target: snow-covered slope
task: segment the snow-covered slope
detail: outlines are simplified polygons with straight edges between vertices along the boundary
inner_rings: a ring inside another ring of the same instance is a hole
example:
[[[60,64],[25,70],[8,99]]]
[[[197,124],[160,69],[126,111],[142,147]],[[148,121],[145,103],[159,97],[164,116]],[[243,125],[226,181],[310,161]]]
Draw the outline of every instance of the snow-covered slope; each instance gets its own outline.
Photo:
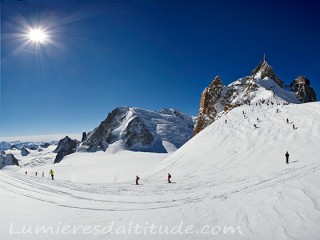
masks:
[[[194,123],[192,117],[186,115],[173,109],[164,109],[158,112],[146,110],[138,108],[124,107],[119,107],[112,111],[107,117],[99,126],[89,133],[86,140],[84,140],[78,151],[88,150],[89,151],[104,150],[111,148],[116,151],[125,149],[135,151],[158,152],[162,153],[174,151],[181,146],[192,137]]]
[[[72,155],[66,157],[63,169],[56,171],[56,180],[26,175],[20,172],[0,171],[0,194],[1,200],[0,211],[5,218],[0,218],[0,231],[4,239],[81,239],[140,239],[243,239],[247,240],[266,239],[307,239],[318,240],[320,235],[320,159],[318,153],[320,125],[320,103],[280,105],[244,105],[230,111],[227,115],[223,115],[163,161],[160,165],[150,172],[139,175],[143,185],[135,186],[133,173],[130,181],[98,184],[69,181],[60,178],[59,171],[64,171],[64,175],[72,175],[73,169],[77,165],[76,161],[67,161]],[[67,224],[78,229],[76,233],[46,233],[34,234],[35,227],[53,227],[56,231]],[[25,225],[33,227],[33,233],[24,235],[20,233]],[[105,160],[106,174],[112,171],[115,161],[111,161],[109,166]],[[83,174],[94,175],[88,164],[83,167]],[[290,152],[290,164],[285,164],[285,151]],[[166,184],[166,176],[171,172],[173,184]],[[134,232],[133,227],[139,224],[145,231]],[[236,231],[223,233],[224,227],[233,227]],[[103,234],[102,227],[108,227],[113,233]],[[115,232],[119,226],[122,230],[117,235]],[[85,234],[82,227],[89,225]],[[10,235],[10,229],[16,234]],[[253,128],[254,123],[259,128]],[[161,226],[162,233],[158,232]],[[97,231],[92,231],[95,226]]]
[[[281,105],[275,106],[263,104],[260,106],[250,105],[252,106],[244,105],[232,110],[207,127],[164,161],[161,165],[165,170],[175,172],[180,178],[187,178],[191,176],[197,176],[201,179],[207,179],[209,175],[212,177],[217,174],[217,181],[222,181],[236,179],[243,176],[250,177],[257,177],[270,176],[283,170],[293,169],[297,166],[303,165],[307,166],[320,164],[320,158],[317,154],[317,148],[320,138],[319,134],[320,130],[320,102],[313,103]],[[289,151],[292,165],[286,165],[284,155],[286,151]],[[288,117],[289,123],[285,122]],[[292,129],[294,124],[296,129]],[[257,128],[253,127],[255,123]]]
[[[245,105],[234,109],[210,125],[169,157],[160,166],[154,173],[145,175],[151,182],[164,176],[169,172],[174,175],[177,182],[185,184],[187,189],[193,189],[194,194],[208,204],[205,210],[198,206],[191,210],[195,212],[198,207],[203,214],[207,210],[213,214],[203,218],[204,222],[215,219],[218,223],[227,222],[242,226],[246,233],[245,239],[318,239],[320,232],[319,224],[320,218],[320,157],[318,153],[320,137],[320,102],[303,104],[282,106],[268,106],[264,103],[261,107],[253,105],[249,106]],[[287,150],[290,154],[290,164],[285,164],[285,154]],[[285,122],[288,117],[289,123]],[[253,127],[255,123],[258,128]],[[292,129],[294,124],[296,129]]]

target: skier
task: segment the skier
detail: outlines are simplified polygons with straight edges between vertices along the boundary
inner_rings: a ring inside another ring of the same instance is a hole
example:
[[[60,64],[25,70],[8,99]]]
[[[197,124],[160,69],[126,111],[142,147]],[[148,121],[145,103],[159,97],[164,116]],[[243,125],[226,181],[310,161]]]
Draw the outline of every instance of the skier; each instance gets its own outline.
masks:
[[[51,176],[52,180],[54,180],[54,171],[51,169],[49,173]]]
[[[25,174],[27,174],[27,171],[25,171]]]
[[[252,125],[256,128],[257,128],[257,125],[255,124]]]
[[[37,172],[35,172],[35,176],[37,176]]]
[[[294,123],[293,126],[294,131],[296,129]]]
[[[286,121],[288,125],[289,122],[289,119],[287,117]]]
[[[288,150],[285,155],[286,159],[286,164],[289,164],[289,155]]]
[[[139,185],[138,181],[140,180],[139,176],[136,176],[136,185]]]
[[[171,176],[169,172],[168,175],[168,183],[171,183]]]
[[[276,113],[279,113],[279,109],[278,110],[277,108]]]
[[[257,118],[257,122],[259,122],[259,118]]]
[[[42,172],[42,177],[44,177],[44,172]]]
[[[227,123],[227,120],[225,120],[225,123]]]

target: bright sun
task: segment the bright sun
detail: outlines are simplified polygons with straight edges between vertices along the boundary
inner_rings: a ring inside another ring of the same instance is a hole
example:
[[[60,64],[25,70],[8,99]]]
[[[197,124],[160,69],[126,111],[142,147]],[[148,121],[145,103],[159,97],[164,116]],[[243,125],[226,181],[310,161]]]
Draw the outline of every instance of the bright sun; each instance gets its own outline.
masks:
[[[32,42],[39,43],[44,43],[46,41],[47,37],[46,33],[43,30],[39,29],[33,29],[28,33],[28,37]]]

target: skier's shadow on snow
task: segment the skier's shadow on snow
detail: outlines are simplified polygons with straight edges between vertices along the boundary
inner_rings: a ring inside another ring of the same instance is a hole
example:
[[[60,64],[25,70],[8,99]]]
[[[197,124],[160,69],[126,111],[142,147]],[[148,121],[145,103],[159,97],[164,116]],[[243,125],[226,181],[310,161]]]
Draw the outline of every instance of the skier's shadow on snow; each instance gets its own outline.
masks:
[[[295,163],[300,161],[298,160],[294,160],[296,161],[292,161],[291,163]]]

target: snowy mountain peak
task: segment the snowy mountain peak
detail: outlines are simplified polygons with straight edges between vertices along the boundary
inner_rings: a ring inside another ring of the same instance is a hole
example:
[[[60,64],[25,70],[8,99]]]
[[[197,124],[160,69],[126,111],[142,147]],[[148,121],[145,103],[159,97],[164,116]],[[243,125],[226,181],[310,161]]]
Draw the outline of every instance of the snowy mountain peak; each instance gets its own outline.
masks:
[[[288,91],[283,88],[283,82],[274,72],[272,68],[267,61],[266,54],[263,59],[257,67],[253,70],[249,76],[243,77],[233,82],[226,86],[223,85],[219,76],[216,76],[214,80],[210,83],[209,87],[205,88],[201,95],[200,106],[197,121],[195,128],[194,136],[218,118],[227,113],[231,110],[239,106],[246,104],[257,104],[261,101],[271,105],[275,104],[277,105],[287,103],[296,103],[317,101],[314,90],[310,86],[310,81],[299,78],[294,81],[291,85],[291,91]]]
[[[194,123],[192,117],[189,116],[172,108],[165,108],[159,111],[151,111],[133,107],[118,107],[108,114],[107,118],[96,128],[91,132],[89,132],[87,138],[78,149],[78,151],[96,151],[101,150],[105,151],[110,148],[110,151],[116,151],[119,149],[126,149],[135,151],[158,152],[170,152],[175,150],[181,146],[192,137]]]
[[[268,77],[272,79],[281,87],[283,87],[283,82],[274,72],[272,68],[268,63],[266,59],[266,55],[264,53],[264,57],[263,60],[251,73],[254,79],[263,79],[268,78]]]

